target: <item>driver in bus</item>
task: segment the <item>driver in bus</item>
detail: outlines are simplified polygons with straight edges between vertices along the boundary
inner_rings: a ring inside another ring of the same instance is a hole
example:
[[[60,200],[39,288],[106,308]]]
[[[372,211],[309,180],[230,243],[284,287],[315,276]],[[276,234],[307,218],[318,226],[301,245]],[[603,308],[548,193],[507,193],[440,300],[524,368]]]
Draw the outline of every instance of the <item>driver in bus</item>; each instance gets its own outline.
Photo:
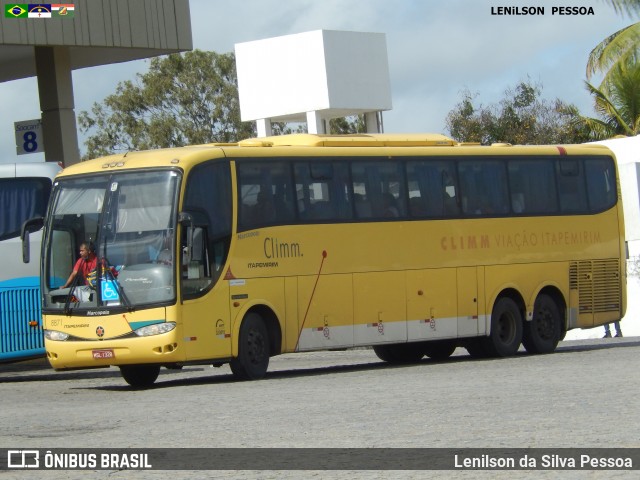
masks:
[[[73,283],[79,273],[85,285],[87,284],[87,277],[91,271],[95,270],[97,265],[97,259],[93,243],[89,242],[84,242],[80,245],[79,254],[80,252],[80,257],[75,264],[73,270],[65,283],[61,288],[66,288]]]

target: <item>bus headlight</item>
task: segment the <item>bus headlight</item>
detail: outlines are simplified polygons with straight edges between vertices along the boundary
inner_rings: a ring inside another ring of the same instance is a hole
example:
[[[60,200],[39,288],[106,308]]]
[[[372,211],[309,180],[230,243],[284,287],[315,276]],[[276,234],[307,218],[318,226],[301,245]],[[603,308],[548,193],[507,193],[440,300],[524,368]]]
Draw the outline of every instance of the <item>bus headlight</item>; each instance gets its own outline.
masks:
[[[166,322],[164,323],[159,323],[146,326],[140,328],[134,331],[136,335],[144,337],[145,336],[159,335],[160,334],[166,333],[172,330],[176,327],[176,324],[172,322]]]
[[[69,338],[69,334],[57,331],[51,330],[45,330],[44,333],[45,338],[49,340],[56,341],[64,341],[68,339]]]

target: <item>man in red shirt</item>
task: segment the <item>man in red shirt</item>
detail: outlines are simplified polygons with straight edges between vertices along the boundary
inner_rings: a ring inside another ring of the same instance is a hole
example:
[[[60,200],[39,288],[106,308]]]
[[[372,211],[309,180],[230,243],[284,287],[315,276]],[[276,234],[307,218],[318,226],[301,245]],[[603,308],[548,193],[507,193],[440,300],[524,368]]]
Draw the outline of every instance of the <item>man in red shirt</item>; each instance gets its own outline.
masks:
[[[97,258],[93,249],[93,246],[89,243],[85,242],[80,245],[80,257],[77,261],[68,279],[61,288],[66,288],[73,283],[77,275],[80,274],[84,284],[87,284],[87,275],[97,267]]]

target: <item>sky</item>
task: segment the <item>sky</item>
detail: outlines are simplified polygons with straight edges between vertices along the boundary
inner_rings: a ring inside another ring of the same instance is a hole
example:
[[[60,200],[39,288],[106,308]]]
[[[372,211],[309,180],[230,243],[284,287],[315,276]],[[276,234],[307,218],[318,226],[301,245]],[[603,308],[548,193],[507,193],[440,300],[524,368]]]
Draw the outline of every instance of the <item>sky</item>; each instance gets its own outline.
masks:
[[[486,105],[500,101],[506,89],[528,79],[543,86],[542,97],[549,100],[557,98],[576,105],[583,114],[593,116],[592,100],[584,88],[586,60],[591,49],[610,34],[632,23],[633,19],[615,13],[604,0],[513,0],[502,2],[497,0],[263,0],[189,0],[194,48],[222,53],[233,51],[236,43],[251,41],[321,29],[384,33],[386,37],[393,109],[383,113],[384,130],[389,133],[410,132],[447,133],[445,119],[461,98],[461,93],[466,90],[477,94],[477,102]],[[0,162],[44,161],[44,154],[16,155],[14,122],[40,118],[36,79],[32,78],[0,84]],[[76,115],[115,92],[117,84],[148,70],[148,60],[75,70],[73,75]],[[545,15],[494,15],[498,7],[544,6]],[[552,6],[591,6],[595,15],[552,15]],[[81,134],[81,153],[85,151]]]

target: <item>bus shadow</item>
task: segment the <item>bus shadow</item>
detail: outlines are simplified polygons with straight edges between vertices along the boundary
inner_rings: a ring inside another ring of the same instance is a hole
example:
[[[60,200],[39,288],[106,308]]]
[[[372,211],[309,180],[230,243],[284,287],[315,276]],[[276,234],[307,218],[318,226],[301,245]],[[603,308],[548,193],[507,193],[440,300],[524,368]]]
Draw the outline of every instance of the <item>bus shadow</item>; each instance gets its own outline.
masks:
[[[87,370],[83,370],[64,372],[56,372],[50,367],[42,367],[42,373],[32,373],[26,372],[23,374],[15,374],[13,373],[8,376],[3,375],[4,372],[0,373],[0,384],[9,383],[41,382],[79,380],[95,378],[107,378],[120,377],[120,372],[106,369],[101,369],[101,371]]]
[[[267,372],[265,380],[289,379],[368,371],[412,368],[419,366],[453,364],[469,361],[480,362],[514,360],[519,361],[538,356],[527,352],[522,348],[515,356],[506,358],[472,358],[463,348],[459,348],[452,357],[444,360],[436,360],[425,358],[416,363],[396,364],[387,363],[376,358],[373,353],[371,361],[362,362],[354,364],[319,366],[276,370]],[[174,370],[162,369],[157,382],[148,390],[189,386],[226,384],[240,382],[230,373],[222,373],[210,372],[209,366],[189,366],[182,370]],[[83,370],[66,372],[55,372],[47,365],[23,367],[25,374],[5,377],[0,373],[0,383],[30,382],[122,378],[118,369]],[[626,339],[604,339],[569,341],[562,342],[555,351],[554,355],[623,348],[640,348],[640,339],[634,336],[633,340]],[[143,390],[131,387],[122,381],[121,385],[83,386],[76,386],[71,389],[86,389],[119,392],[127,392]]]
[[[471,357],[465,356],[457,356],[444,360],[434,360],[426,358],[416,363],[396,364],[391,364],[375,359],[366,363],[299,368],[284,370],[268,371],[263,380],[269,380],[303,378],[355,372],[364,372],[376,370],[383,370],[413,368],[422,365],[452,363],[463,362]],[[208,375],[196,377],[192,376],[167,380],[166,375],[179,374],[179,371],[162,371],[156,383],[152,386],[147,388],[149,390],[190,386],[240,383],[244,381],[237,379],[230,373]],[[133,388],[125,384],[116,386],[103,386],[78,387],[95,390],[129,392],[133,390],[144,390],[139,388]]]
[[[640,346],[640,339],[632,336],[633,340],[629,340],[624,338],[620,339],[616,338],[594,340],[587,343],[587,341],[570,341],[562,342],[556,349],[555,353],[565,353],[589,351],[600,350],[624,348],[636,347]]]

